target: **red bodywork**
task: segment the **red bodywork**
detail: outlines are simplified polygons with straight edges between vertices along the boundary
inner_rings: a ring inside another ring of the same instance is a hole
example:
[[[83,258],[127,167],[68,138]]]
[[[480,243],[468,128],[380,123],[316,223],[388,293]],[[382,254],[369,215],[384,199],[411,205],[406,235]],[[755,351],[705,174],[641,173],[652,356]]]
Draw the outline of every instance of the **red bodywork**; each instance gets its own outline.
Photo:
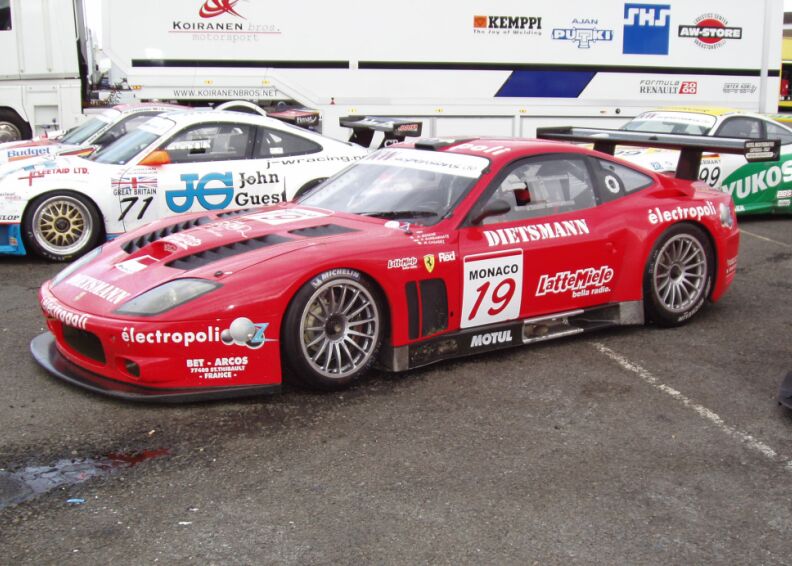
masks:
[[[112,380],[107,389],[126,384],[159,390],[230,389],[254,386],[277,387],[281,382],[281,323],[288,305],[300,287],[329,270],[356,270],[375,283],[385,298],[388,313],[383,365],[392,369],[404,369],[445,358],[442,339],[463,333],[490,332],[494,335],[479,345],[518,344],[496,333],[506,323],[605,305],[642,302],[644,270],[650,253],[659,236],[675,222],[693,222],[703,227],[711,239],[716,259],[715,283],[710,298],[715,302],[726,291],[736,271],[739,237],[730,196],[705,187],[644,171],[656,184],[624,197],[583,210],[495,225],[469,225],[468,214],[503,168],[519,158],[546,153],[581,153],[635,167],[622,161],[576,146],[554,142],[500,139],[441,149],[486,157],[491,164],[449,217],[432,226],[403,226],[380,219],[316,209],[289,203],[239,214],[207,213],[164,219],[106,244],[99,256],[54,286],[47,281],[40,290],[41,303],[59,355],[75,366]],[[127,300],[164,282],[187,277],[219,282],[220,288],[158,316],[132,316],[115,313]],[[521,266],[518,308],[506,321],[472,283],[465,287],[465,271],[516,259]],[[422,282],[439,279],[445,284],[447,306],[444,325],[429,325],[421,298]],[[221,335],[240,316],[251,320],[260,331],[257,347],[222,342]],[[597,293],[567,291],[559,274],[581,272],[599,285]],[[207,261],[204,250],[225,250],[239,241],[267,243],[253,250]],[[329,225],[342,233],[313,237],[301,229]],[[418,308],[412,308],[404,290],[411,285],[418,290]],[[722,203],[731,209],[731,226],[725,225],[717,212]],[[489,349],[483,347],[457,351],[458,355]],[[531,238],[552,229],[556,237]],[[409,351],[401,363],[393,352]]]

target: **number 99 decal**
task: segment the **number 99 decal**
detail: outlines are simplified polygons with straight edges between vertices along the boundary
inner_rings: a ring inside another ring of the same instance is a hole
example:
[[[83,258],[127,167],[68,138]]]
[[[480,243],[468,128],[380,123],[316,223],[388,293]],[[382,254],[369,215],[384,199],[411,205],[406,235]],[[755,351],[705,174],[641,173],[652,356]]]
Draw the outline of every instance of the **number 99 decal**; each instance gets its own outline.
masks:
[[[523,256],[521,250],[511,250],[497,253],[466,256],[464,262],[463,314],[460,326],[463,328],[479,326],[519,318],[522,294]]]
[[[715,187],[720,179],[721,175],[721,168],[718,166],[704,166],[700,169],[699,178],[700,180],[710,185],[711,187]]]

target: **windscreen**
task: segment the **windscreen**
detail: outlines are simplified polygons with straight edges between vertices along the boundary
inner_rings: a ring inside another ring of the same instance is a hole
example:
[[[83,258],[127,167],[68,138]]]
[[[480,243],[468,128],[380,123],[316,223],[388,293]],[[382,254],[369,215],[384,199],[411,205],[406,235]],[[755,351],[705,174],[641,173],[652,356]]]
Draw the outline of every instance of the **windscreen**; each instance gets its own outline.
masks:
[[[109,124],[115,121],[121,114],[118,110],[110,109],[100,114],[90,118],[79,125],[67,131],[58,141],[65,144],[79,145],[84,143],[92,136],[103,129]]]
[[[389,219],[408,219],[417,224],[432,225],[448,215],[478,179],[489,163],[487,159],[475,156],[408,149],[384,149],[373,154],[343,171],[300,200],[302,204],[344,212]]]
[[[646,132],[699,135],[707,135],[716,123],[716,117],[707,114],[688,112],[664,111],[660,112],[646,112],[639,115],[622,127],[623,130]]]
[[[160,117],[153,117],[137,129],[98,151],[88,159],[101,163],[122,165],[127,163],[176,125],[173,121]]]

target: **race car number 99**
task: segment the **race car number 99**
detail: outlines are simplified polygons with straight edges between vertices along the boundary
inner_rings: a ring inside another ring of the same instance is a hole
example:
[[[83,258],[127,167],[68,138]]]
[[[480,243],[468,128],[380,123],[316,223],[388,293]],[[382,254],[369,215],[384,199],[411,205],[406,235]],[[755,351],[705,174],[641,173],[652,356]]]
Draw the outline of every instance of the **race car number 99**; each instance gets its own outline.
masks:
[[[460,324],[462,328],[478,326],[518,318],[521,306],[523,261],[522,250],[510,250],[497,253],[468,256],[464,258],[463,317]]]

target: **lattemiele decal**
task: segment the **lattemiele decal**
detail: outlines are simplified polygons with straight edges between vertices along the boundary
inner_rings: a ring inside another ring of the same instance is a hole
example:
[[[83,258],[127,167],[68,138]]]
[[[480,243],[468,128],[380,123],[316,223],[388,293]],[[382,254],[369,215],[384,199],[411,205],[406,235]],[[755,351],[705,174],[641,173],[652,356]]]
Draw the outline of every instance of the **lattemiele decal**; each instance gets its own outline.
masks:
[[[694,25],[680,25],[678,32],[679,38],[692,38],[698,46],[708,50],[717,49],[721,47],[731,40],[738,40],[742,39],[742,27],[728,27],[729,21],[721,15],[714,13],[707,13],[700,16],[695,20]]]
[[[85,274],[77,273],[64,282],[71,286],[75,287],[115,305],[120,303],[132,294],[114,285],[107,283]]]
[[[699,220],[706,216],[717,216],[718,213],[712,202],[706,201],[705,205],[689,206],[678,206],[668,209],[663,210],[657,207],[648,210],[648,219],[650,223],[654,225],[664,223],[688,220]]]
[[[41,304],[42,308],[47,315],[52,318],[58,320],[65,325],[85,330],[90,319],[88,315],[74,312],[64,307],[56,301],[50,298],[46,298]]]
[[[549,294],[563,294],[571,292],[573,298],[611,292],[610,288],[605,285],[613,279],[614,270],[608,266],[603,266],[599,268],[584,268],[573,271],[564,271],[551,275],[541,275],[536,292],[537,297]]]
[[[658,79],[641,79],[639,83],[639,92],[642,94],[660,94],[683,95],[694,95],[698,93],[698,81],[693,81]]]
[[[599,23],[599,19],[585,18],[578,18],[573,19],[569,27],[561,28],[554,28],[552,31],[552,39],[572,42],[580,49],[589,49],[593,44],[612,41],[614,33],[612,29],[603,29],[598,27]]]
[[[581,235],[590,234],[589,227],[584,219],[577,219],[552,222],[493,230],[483,230],[489,247],[493,247],[551,239],[564,238]]]
[[[517,16],[487,15],[473,15],[473,30],[475,34],[481,34],[511,36],[538,36],[542,35],[542,17],[521,15]]]
[[[402,257],[388,260],[387,265],[387,269],[396,269],[407,270],[416,269],[418,265],[418,259],[415,257]]]
[[[186,34],[194,41],[220,41],[233,43],[258,41],[261,36],[281,33],[280,28],[274,23],[256,23],[250,20],[237,4],[239,0],[198,0],[198,8],[197,13],[198,19],[191,17],[171,21],[169,33],[178,34]]]

